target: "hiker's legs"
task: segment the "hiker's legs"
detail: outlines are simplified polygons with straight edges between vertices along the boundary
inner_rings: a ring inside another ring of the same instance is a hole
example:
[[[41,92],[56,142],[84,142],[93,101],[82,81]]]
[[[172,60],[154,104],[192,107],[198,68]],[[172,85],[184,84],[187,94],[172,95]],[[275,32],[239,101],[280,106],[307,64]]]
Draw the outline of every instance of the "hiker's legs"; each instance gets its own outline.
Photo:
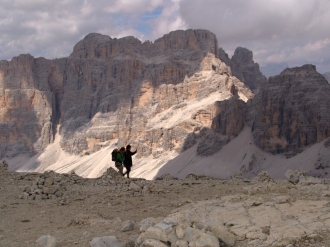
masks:
[[[129,174],[131,170],[131,167],[129,166],[127,166],[126,169],[127,178],[129,178]]]
[[[122,165],[118,167],[119,172],[122,176],[123,174],[123,166]]]
[[[116,162],[115,165],[121,175],[123,175],[123,166],[120,162]]]

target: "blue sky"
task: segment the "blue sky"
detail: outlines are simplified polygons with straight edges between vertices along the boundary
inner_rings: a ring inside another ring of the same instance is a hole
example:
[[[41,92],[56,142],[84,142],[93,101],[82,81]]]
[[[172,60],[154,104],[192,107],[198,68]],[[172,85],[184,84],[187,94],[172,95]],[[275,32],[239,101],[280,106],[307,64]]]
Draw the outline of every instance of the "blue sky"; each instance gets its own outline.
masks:
[[[128,36],[133,36],[143,41],[148,40],[153,41],[172,31],[180,29],[206,29],[216,34],[219,44],[231,57],[237,46],[245,47],[253,51],[255,61],[263,66],[269,63],[281,63],[286,62],[290,67],[299,66],[308,63],[315,64],[320,73],[330,71],[330,0],[199,0],[0,0],[0,60],[8,60],[20,54],[29,53],[36,57],[56,58],[69,56],[75,44],[89,33],[95,32],[118,38]]]

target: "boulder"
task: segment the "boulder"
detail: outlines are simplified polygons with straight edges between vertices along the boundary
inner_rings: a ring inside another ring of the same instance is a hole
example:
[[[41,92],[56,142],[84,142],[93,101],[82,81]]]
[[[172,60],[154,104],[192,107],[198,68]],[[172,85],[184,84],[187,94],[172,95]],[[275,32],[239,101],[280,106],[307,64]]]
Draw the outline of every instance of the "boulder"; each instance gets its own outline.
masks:
[[[97,237],[93,238],[91,242],[90,241],[90,246],[93,247],[120,247],[120,246],[115,236],[106,236],[102,237]]]
[[[44,235],[40,237],[36,240],[36,247],[56,247],[56,239],[53,237],[49,235]]]
[[[135,225],[134,226],[134,222],[130,220],[127,220],[123,222],[121,228],[121,230],[122,232],[131,231],[133,230]]]
[[[286,171],[285,175],[289,182],[294,183],[292,184],[297,184],[299,181],[300,177],[303,177],[305,174],[306,173],[300,170],[292,171],[293,170],[289,170],[287,171]]]

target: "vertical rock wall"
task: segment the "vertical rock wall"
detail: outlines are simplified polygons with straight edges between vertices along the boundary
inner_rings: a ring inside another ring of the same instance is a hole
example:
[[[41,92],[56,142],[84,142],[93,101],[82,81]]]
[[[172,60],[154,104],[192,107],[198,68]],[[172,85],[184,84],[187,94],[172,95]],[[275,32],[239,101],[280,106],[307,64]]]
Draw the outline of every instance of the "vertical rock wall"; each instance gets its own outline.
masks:
[[[204,30],[174,31],[153,42],[142,42],[133,37],[127,37],[120,39],[113,39],[107,36],[98,34],[89,34],[74,47],[72,54],[68,58],[49,60],[42,58],[35,58],[30,55],[21,55],[9,61],[1,61],[0,66],[0,133],[0,157],[12,157],[18,154],[25,153],[33,154],[42,149],[52,142],[57,130],[56,126],[60,123],[61,145],[64,150],[75,153],[79,153],[93,148],[95,144],[113,139],[119,139],[119,144],[124,144],[134,132],[142,134],[147,121],[150,116],[150,109],[156,109],[155,114],[163,111],[177,103],[163,96],[162,90],[166,89],[160,85],[174,85],[182,83],[187,75],[192,75],[199,70],[203,59],[209,53],[213,53],[217,58],[218,54],[217,38],[211,32]],[[171,90],[171,95],[180,98],[184,92],[179,88],[175,92]]]
[[[279,75],[274,77],[270,77],[269,82],[262,86],[259,93],[254,100],[255,104],[254,106],[257,111],[253,125],[253,134],[256,144],[261,148],[269,152],[276,153],[288,152],[294,154],[300,151],[305,147],[321,141],[330,136],[330,97],[330,86],[321,74],[317,72],[314,65],[306,65],[290,69],[286,69]]]
[[[233,75],[236,77],[251,89],[254,93],[258,92],[259,87],[267,81],[266,77],[260,72],[259,65],[253,61],[253,56],[252,51],[249,50],[245,48],[239,47],[235,50],[233,57],[231,59],[231,66]]]

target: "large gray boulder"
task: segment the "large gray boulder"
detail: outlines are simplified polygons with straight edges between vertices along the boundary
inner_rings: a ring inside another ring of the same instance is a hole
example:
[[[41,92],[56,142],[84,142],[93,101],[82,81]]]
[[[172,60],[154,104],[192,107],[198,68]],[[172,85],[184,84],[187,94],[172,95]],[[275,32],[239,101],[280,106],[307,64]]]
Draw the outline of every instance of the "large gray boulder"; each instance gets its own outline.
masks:
[[[102,237],[97,237],[93,238],[91,242],[90,241],[90,246],[93,247],[120,247],[120,246],[115,236],[106,236]]]

